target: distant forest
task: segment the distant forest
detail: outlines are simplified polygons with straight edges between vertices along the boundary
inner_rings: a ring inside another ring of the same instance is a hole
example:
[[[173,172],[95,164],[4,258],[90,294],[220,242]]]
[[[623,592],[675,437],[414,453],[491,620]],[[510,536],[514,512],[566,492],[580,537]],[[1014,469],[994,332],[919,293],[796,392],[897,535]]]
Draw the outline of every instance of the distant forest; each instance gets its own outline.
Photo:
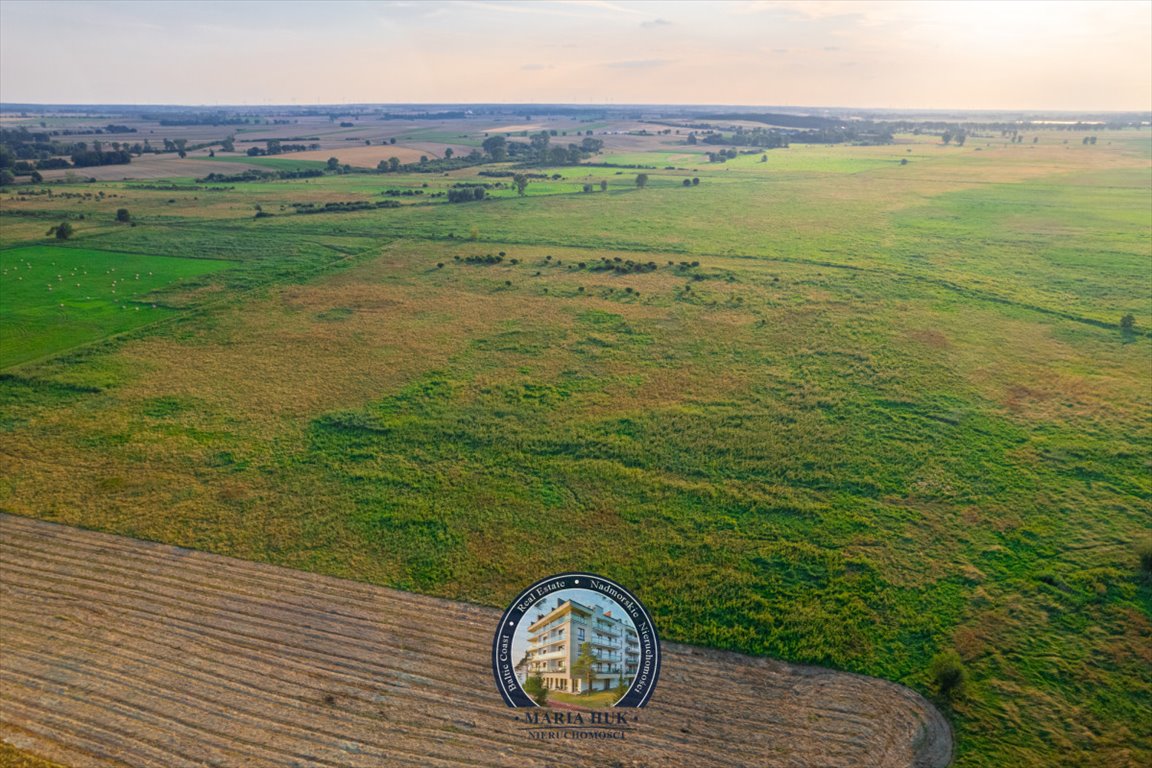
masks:
[[[190,150],[218,147],[227,152],[235,151],[233,136],[190,146],[186,139],[163,139],[163,146],[131,140],[137,129],[114,120],[148,120],[163,126],[289,125],[306,116],[323,116],[344,127],[357,124],[352,121],[455,120],[497,116],[524,118],[562,116],[585,122],[624,118],[667,127],[662,133],[687,132],[687,143],[717,146],[708,156],[717,163],[739,154],[787,147],[791,144],[889,144],[897,133],[938,133],[944,142],[963,143],[966,136],[978,133],[1018,136],[1021,131],[1042,127],[1048,130],[1100,131],[1146,124],[1152,116],[1142,113],[1091,115],[1043,115],[972,113],[906,115],[884,111],[817,110],[820,114],[786,111],[757,111],[737,107],[727,111],[688,106],[452,105],[431,109],[426,105],[338,105],[303,107],[233,107],[201,112],[175,106],[88,105],[62,106],[0,103],[3,113],[25,117],[77,114],[113,121],[99,127],[49,129],[43,120],[37,127],[0,128],[0,183],[10,183],[20,176],[40,181],[40,171],[124,164],[145,153],[176,153],[182,157]],[[602,140],[591,138],[593,130],[576,130],[577,142],[557,141],[557,131],[521,132],[523,143],[487,133],[483,148],[468,155],[403,164],[395,157],[380,163],[377,172],[441,172],[476,164],[513,161],[524,165],[569,165],[583,162],[602,150]],[[269,138],[267,148],[251,147],[249,155],[271,155],[317,148],[317,143],[293,144]]]
[[[25,127],[0,129],[0,170],[7,171],[15,176],[35,174],[37,171],[76,167],[87,167],[130,163],[133,149],[127,141],[105,141],[98,139],[87,141],[72,140],[71,136],[82,135],[126,134],[135,133],[135,129],[109,124],[106,128],[81,131],[30,131]],[[143,145],[136,144],[136,154],[140,154]]]

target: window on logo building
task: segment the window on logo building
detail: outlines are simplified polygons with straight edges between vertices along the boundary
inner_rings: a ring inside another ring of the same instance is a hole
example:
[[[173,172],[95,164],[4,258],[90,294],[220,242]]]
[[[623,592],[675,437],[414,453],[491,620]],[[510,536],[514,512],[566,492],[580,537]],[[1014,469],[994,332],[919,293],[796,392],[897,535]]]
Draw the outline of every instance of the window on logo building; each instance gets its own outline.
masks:
[[[584,628],[577,628],[578,638],[579,641],[585,641],[585,632]]]

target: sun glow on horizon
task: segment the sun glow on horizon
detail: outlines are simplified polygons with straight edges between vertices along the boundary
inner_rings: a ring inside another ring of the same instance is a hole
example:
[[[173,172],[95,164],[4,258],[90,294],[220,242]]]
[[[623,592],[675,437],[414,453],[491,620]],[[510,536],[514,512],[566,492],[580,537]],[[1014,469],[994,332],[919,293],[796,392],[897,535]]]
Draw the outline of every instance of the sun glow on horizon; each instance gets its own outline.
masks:
[[[0,101],[46,103],[308,104],[313,103],[662,103],[832,106],[917,109],[1152,110],[1152,2],[862,2],[780,0],[776,2],[658,2],[555,0],[491,0],[292,3],[292,13],[269,15],[261,2],[34,2],[7,0],[0,4]],[[49,54],[42,45],[44,29],[51,29],[54,44]]]

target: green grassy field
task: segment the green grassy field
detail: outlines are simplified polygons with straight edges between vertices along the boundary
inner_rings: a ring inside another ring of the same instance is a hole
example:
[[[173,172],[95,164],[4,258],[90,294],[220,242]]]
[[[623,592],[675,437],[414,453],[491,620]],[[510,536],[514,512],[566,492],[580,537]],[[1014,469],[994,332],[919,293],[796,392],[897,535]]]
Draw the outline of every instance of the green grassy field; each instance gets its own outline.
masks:
[[[604,692],[596,692],[588,694],[575,694],[553,691],[549,691],[549,703],[556,703],[567,704],[589,709],[609,707],[613,706],[620,697],[618,693],[610,691]]]
[[[479,147],[482,143],[482,137],[472,134],[438,128],[421,128],[407,131],[397,136],[398,140],[405,142],[438,142],[451,145]]]
[[[84,249],[33,245],[0,251],[0,266],[3,288],[0,304],[0,369],[142,326],[168,316],[171,311],[165,304],[165,292],[190,288],[198,278],[230,266],[228,262],[202,259],[181,259]]]
[[[249,165],[253,165],[272,170],[307,170],[324,169],[327,165],[326,161],[295,159],[289,156],[285,157],[264,157],[232,156],[217,156],[209,159],[224,163],[239,163]],[[222,169],[221,173],[228,173]]]
[[[1152,143],[1147,132],[1124,132],[1095,147],[1060,144],[1057,132],[1038,146],[902,144],[883,147],[794,147],[683,172],[658,170],[637,190],[634,170],[555,168],[563,177],[478,203],[450,205],[430,195],[477,174],[348,175],[207,189],[182,179],[173,190],[123,183],[84,185],[88,198],[7,197],[0,212],[4,268],[32,252],[74,266],[96,260],[124,271],[132,259],[201,271],[167,322],[26,366],[80,326],[79,315],[58,319],[42,294],[4,282],[5,313],[46,313],[45,329],[8,358],[0,385],[0,509],[500,607],[543,572],[598,571],[629,585],[647,604],[663,637],[883,676],[935,696],[927,669],[937,652],[957,651],[971,676],[965,693],[940,703],[957,727],[957,766],[1141,766],[1152,760],[1152,586],[1140,576],[1136,548],[1151,526],[1152,298]],[[380,201],[383,189],[421,188],[399,208],[300,216],[292,202]],[[45,246],[44,228],[67,217],[77,226],[74,242]],[[158,291],[192,275],[151,268]],[[604,262],[656,264],[646,272],[597,270]],[[110,223],[120,206],[132,209],[135,229]],[[137,314],[103,298],[99,315]],[[467,257],[505,252],[500,264],[468,263]],[[605,178],[609,192],[579,190]]]

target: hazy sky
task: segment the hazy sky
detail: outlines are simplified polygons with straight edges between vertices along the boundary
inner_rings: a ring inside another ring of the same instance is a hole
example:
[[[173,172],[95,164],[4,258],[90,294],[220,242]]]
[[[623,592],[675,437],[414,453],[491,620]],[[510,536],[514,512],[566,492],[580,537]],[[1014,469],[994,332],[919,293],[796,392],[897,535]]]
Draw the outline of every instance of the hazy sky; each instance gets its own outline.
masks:
[[[1152,110],[1152,1],[1113,2],[874,1],[686,2],[611,0],[413,0],[389,2],[196,2],[0,0],[0,100],[10,102],[77,103],[282,104],[357,102],[486,102],[673,103],[874,107],[1105,110]]]

